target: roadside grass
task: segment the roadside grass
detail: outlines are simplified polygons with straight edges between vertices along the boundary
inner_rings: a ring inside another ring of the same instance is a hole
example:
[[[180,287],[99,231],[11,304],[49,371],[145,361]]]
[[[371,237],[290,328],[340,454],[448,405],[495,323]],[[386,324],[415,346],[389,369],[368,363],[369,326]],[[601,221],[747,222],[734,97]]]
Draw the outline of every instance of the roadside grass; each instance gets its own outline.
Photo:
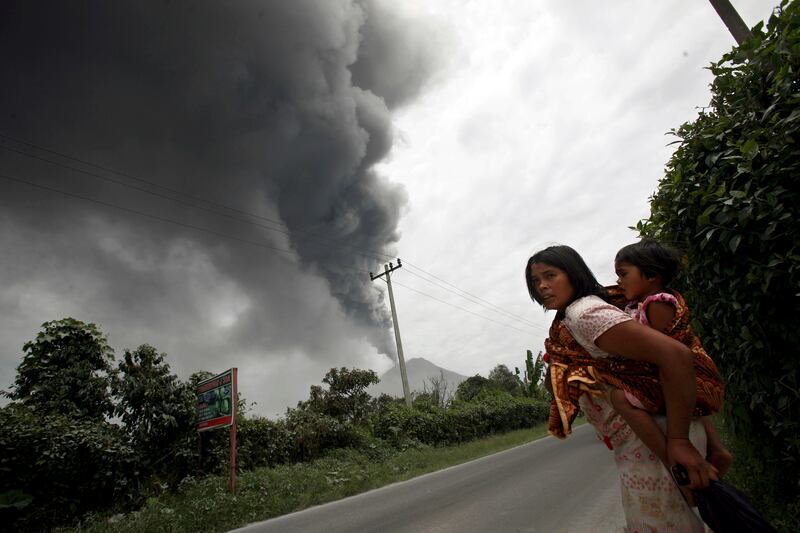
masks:
[[[159,531],[168,532],[225,531],[356,494],[462,463],[527,443],[547,435],[547,423],[530,428],[493,436],[450,447],[417,446],[400,451],[378,446],[362,450],[339,449],[316,461],[259,469],[238,474],[236,496],[229,494],[227,475],[185,480],[177,492],[149,498],[141,510],[123,515],[98,515],[89,517],[75,529],[62,529],[57,531],[120,532],[142,532]]]

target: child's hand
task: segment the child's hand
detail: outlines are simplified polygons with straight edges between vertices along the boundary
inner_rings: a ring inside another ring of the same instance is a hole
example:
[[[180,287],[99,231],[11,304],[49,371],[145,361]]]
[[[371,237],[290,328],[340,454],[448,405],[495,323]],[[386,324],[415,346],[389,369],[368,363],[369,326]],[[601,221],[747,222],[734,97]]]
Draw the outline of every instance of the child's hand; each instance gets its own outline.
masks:
[[[708,487],[710,479],[718,480],[718,471],[714,466],[706,461],[688,439],[681,439],[669,438],[667,442],[667,452],[671,464],[678,464],[683,466],[688,474],[689,482],[689,488],[695,489]]]

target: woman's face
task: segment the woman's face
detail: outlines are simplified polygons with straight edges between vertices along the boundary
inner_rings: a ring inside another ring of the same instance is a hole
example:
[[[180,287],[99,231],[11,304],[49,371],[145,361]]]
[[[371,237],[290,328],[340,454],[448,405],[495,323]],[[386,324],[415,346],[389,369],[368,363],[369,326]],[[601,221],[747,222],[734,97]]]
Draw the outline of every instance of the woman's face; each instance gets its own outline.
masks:
[[[553,310],[562,310],[566,308],[573,299],[575,291],[566,272],[554,266],[544,263],[532,263],[531,268],[532,281],[534,288],[540,297],[545,308]]]

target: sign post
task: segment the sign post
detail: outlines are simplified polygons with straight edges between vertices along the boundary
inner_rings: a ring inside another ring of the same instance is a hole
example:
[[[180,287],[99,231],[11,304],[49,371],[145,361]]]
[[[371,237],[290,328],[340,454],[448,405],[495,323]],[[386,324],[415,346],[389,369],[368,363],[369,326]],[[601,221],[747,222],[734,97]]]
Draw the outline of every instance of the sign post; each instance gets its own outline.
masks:
[[[229,488],[231,493],[235,493],[236,481],[236,415],[238,395],[238,386],[237,382],[238,372],[237,368],[232,368],[197,385],[197,431],[200,432],[220,427],[230,427],[230,467]]]

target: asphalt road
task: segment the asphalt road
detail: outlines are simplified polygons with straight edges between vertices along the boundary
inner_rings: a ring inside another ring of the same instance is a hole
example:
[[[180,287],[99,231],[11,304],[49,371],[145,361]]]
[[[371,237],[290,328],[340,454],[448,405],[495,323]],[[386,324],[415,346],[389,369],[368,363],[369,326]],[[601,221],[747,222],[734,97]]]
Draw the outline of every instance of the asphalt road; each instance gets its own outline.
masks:
[[[620,487],[611,453],[599,442],[590,426],[582,425],[565,442],[549,437],[477,460],[337,501],[237,529],[236,532],[259,533],[292,532],[316,533],[375,532],[383,533],[456,532],[618,532],[624,524],[620,500]]]

